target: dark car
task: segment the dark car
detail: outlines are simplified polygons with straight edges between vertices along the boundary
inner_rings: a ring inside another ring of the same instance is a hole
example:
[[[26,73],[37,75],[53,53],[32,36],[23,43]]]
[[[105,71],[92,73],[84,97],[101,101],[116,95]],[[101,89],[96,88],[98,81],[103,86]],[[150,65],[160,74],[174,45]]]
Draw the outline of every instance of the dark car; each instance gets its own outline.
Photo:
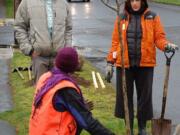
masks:
[[[90,2],[90,0],[81,0],[84,2]],[[74,1],[72,0],[66,0],[69,2]]]

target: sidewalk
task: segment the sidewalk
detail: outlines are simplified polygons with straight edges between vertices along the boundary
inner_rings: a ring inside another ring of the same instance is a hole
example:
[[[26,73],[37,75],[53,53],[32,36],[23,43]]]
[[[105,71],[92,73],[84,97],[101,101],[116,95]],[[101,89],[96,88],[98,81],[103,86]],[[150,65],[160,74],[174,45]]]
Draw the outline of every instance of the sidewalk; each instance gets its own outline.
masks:
[[[13,106],[13,104],[11,94],[11,90],[9,84],[9,80],[8,76],[9,72],[9,66],[10,60],[8,59],[4,59],[2,56],[0,59],[0,113],[7,111],[8,111],[12,110]],[[8,46],[6,45],[11,45],[14,41],[14,34],[12,26],[8,25],[6,25],[5,14],[5,7],[2,5],[0,5],[0,50],[1,48],[5,48]],[[0,120],[0,135],[16,135],[16,133],[15,128],[11,126],[11,125],[4,121]]]
[[[0,120],[0,135],[15,135],[15,128],[8,124],[7,122],[3,121]]]
[[[1,25],[0,26],[0,45],[12,45],[10,44],[14,43],[14,37],[13,39],[14,36],[13,27],[9,25],[10,26],[6,25],[6,21],[7,20],[3,19],[4,20],[0,19],[0,22],[4,22],[0,24],[3,24]]]

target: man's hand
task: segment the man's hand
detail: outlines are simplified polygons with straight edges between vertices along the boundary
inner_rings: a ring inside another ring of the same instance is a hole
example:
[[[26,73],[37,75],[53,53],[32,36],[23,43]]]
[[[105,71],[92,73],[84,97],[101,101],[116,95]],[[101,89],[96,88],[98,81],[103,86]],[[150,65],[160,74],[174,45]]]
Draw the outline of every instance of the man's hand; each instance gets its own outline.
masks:
[[[35,58],[41,54],[37,53],[39,52],[33,51],[31,57],[34,58]]]
[[[86,100],[85,99],[85,103],[88,110],[91,111],[94,109],[94,103],[92,101]]]
[[[113,71],[113,65],[111,63],[107,63],[106,69],[106,73],[105,80],[109,83],[110,83],[113,76],[114,69]]]
[[[170,52],[174,52],[179,49],[178,45],[172,44],[174,43],[168,43],[165,48],[165,52],[169,53]]]

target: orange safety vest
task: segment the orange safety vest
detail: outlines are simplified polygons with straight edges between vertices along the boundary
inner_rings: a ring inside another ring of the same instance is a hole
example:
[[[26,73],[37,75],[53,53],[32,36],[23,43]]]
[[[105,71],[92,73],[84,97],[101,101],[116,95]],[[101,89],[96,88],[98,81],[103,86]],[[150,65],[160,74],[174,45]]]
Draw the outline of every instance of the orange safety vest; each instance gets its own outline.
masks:
[[[52,101],[54,94],[59,90],[60,90],[65,87],[68,87],[75,88],[79,94],[80,92],[80,91],[73,83],[69,81],[63,80],[57,84],[46,93],[42,99],[42,102],[40,107],[36,109],[35,114],[33,114],[35,109],[34,105],[32,105],[32,109],[29,126],[29,135],[75,135],[76,133],[77,127],[76,122],[72,115],[68,111],[60,112],[56,111],[53,106]],[[36,91],[36,92],[45,84],[47,79],[52,75],[49,71],[41,76],[37,84]]]
[[[146,14],[151,12],[148,8],[141,17],[142,34],[141,47],[141,57],[140,66],[143,67],[154,67],[156,64],[156,47],[163,51],[164,51],[165,47],[169,41],[166,40],[166,38],[164,30],[160,20],[160,17],[157,15],[153,18],[144,19]],[[114,29],[112,35],[112,45],[110,49],[109,53],[107,57],[107,61],[114,63],[117,67],[121,67],[121,49],[119,40],[118,25],[118,18],[117,18],[114,25]],[[122,41],[124,44],[124,59],[125,67],[129,67],[130,66],[129,64],[128,47],[126,35],[127,30],[129,22],[129,15],[127,12],[127,19],[122,19],[120,23],[120,25],[122,36]],[[116,58],[114,58],[113,53],[116,53]],[[151,17],[152,17],[151,13],[150,16]],[[123,26],[124,24],[124,28]]]

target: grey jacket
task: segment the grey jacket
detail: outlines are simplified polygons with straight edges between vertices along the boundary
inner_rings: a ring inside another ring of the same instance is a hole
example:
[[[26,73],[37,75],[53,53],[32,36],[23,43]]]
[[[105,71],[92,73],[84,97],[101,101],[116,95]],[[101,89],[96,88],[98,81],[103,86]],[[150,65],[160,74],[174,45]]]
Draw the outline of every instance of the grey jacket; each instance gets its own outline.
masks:
[[[70,47],[72,43],[72,20],[71,15],[68,4],[65,0],[52,0],[53,2],[53,23],[54,21],[53,27],[52,40],[51,38],[48,31],[47,18],[45,5],[45,1],[43,0],[22,0],[22,1],[18,8],[16,15],[15,24],[14,23],[15,32],[15,36],[20,46],[21,51],[26,55],[30,55],[31,50],[34,49],[40,56],[44,56],[46,57],[51,56],[55,56],[58,49],[59,48],[69,45]]]

